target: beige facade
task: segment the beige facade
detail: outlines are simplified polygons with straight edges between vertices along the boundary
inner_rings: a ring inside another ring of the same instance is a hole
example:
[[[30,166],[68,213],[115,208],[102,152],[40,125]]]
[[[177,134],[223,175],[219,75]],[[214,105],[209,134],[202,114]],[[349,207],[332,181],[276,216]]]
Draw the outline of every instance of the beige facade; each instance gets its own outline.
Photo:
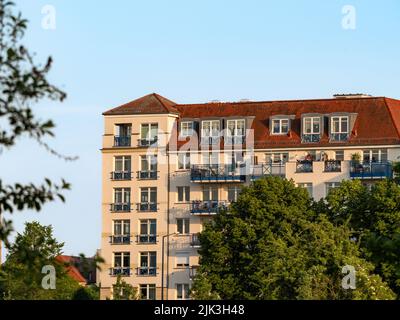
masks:
[[[277,175],[294,181],[299,186],[307,188],[314,199],[324,198],[331,188],[336,187],[344,180],[358,178],[368,184],[391,175],[390,161],[400,158],[400,149],[398,144],[349,145],[345,143],[331,145],[315,145],[267,148],[251,148],[251,140],[244,147],[235,147],[234,153],[244,155],[231,169],[226,170],[233,153],[229,150],[221,150],[220,146],[211,152],[207,149],[199,150],[179,151],[175,148],[180,119],[177,114],[169,112],[153,114],[105,115],[105,127],[102,152],[103,169],[102,226],[101,255],[106,261],[100,274],[101,299],[112,298],[113,288],[119,273],[124,280],[137,288],[143,299],[185,299],[198,265],[198,244],[196,236],[202,229],[203,222],[217,213],[218,207],[227,205],[236,199],[241,187],[260,177],[267,175]],[[352,157],[357,153],[365,160],[373,158],[377,165],[365,164],[360,170],[353,166]],[[247,138],[251,139],[253,130],[250,126],[245,129]],[[220,167],[225,168],[216,175],[213,170]],[[152,166],[146,159],[156,159]],[[214,173],[210,178],[210,169]],[[203,119],[196,119],[201,124]],[[131,127],[120,127],[125,124]]]

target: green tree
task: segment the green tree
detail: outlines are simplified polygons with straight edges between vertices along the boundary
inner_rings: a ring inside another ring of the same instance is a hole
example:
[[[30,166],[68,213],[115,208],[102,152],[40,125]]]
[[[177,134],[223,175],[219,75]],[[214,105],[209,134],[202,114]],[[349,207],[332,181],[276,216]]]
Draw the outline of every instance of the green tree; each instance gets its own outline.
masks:
[[[306,190],[295,187],[294,182],[276,177],[256,181],[251,187],[245,187],[237,201],[230,206],[229,210],[219,214],[206,226],[200,237],[201,242],[199,275],[195,278],[192,294],[194,298],[213,297],[224,299],[394,299],[393,293],[379,276],[372,274],[373,265],[359,257],[357,244],[350,240],[350,232],[346,225],[334,226],[323,214],[316,214]],[[346,290],[342,288],[342,268],[345,264],[354,266],[359,277],[356,290]]]
[[[113,300],[138,300],[138,295],[137,288],[134,287],[123,280],[120,275],[117,278],[116,284],[113,287]]]
[[[50,99],[56,101],[63,101],[67,94],[48,82],[46,78],[52,66],[52,60],[50,56],[43,65],[35,63],[32,53],[21,43],[27,27],[27,21],[21,15],[14,12],[13,8],[14,4],[8,0],[0,0],[0,127],[0,150],[14,146],[19,138],[26,136],[33,139],[51,153],[68,161],[76,158],[64,157],[55,151],[42,139],[47,136],[53,136],[54,123],[50,120],[41,121],[35,117],[32,110],[32,104],[44,99]],[[45,203],[60,199],[64,201],[62,192],[70,188],[69,184],[63,180],[60,185],[52,183],[49,179],[45,179],[44,183],[38,186],[33,184],[23,185],[19,183],[13,184],[6,184],[0,178],[0,219],[3,212],[11,213],[27,209],[33,209],[39,211]],[[12,219],[0,220],[0,245],[2,240],[6,241],[12,229]]]
[[[326,212],[333,223],[341,223],[344,221],[348,221],[349,226],[353,231],[352,235],[359,243],[364,257],[374,264],[376,273],[380,275],[389,285],[394,292],[399,296],[400,290],[400,187],[395,181],[389,180],[383,180],[378,182],[369,188],[365,186],[358,180],[352,181],[344,181],[339,188],[333,190],[327,197],[325,202],[318,205],[319,212]]]
[[[63,245],[56,240],[53,235],[53,231],[51,226],[42,226],[37,222],[26,223],[25,231],[21,234],[18,234],[14,243],[9,245],[9,254],[6,261],[3,266],[0,281],[0,293],[3,299],[24,300],[44,300],[51,299],[68,300],[73,298],[76,293],[81,287],[76,281],[69,277],[66,271],[65,265],[56,261],[56,257],[61,254]],[[42,282],[44,275],[42,272],[44,266],[53,266],[56,273],[56,289],[43,289]]]

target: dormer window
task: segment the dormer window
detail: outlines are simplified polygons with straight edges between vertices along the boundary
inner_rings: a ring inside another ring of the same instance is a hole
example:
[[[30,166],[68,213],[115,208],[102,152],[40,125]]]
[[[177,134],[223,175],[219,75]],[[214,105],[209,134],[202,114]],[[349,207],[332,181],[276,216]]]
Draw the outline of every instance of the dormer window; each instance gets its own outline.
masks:
[[[194,128],[193,121],[183,121],[182,123],[181,121],[181,125],[180,136],[183,137],[189,137],[193,135]]]
[[[218,120],[210,120],[212,121],[206,120],[208,121],[202,121],[202,137],[218,137],[220,133],[220,121]]]
[[[349,133],[349,117],[347,116],[335,116],[331,117],[331,122],[330,129],[331,127],[330,137],[332,141],[344,141],[348,139]]]
[[[320,141],[321,131],[321,117],[304,117],[303,120],[303,126],[302,142],[309,143],[315,142],[319,142]]]
[[[227,123],[227,135],[230,136],[244,136],[245,134],[245,121],[243,120],[228,120]]]
[[[287,134],[289,131],[289,119],[285,118],[281,119],[273,119],[272,122],[272,134],[278,135],[281,134]]]

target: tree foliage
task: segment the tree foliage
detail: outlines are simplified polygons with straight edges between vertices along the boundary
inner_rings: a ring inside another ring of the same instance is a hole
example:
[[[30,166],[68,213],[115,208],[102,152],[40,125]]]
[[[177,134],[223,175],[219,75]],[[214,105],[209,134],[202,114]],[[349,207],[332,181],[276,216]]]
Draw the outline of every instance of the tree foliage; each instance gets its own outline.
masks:
[[[394,299],[394,294],[378,275],[372,273],[373,265],[360,257],[357,244],[352,241],[349,228],[344,224],[336,226],[330,222],[327,216],[316,213],[306,190],[294,186],[293,182],[278,178],[271,177],[266,179],[257,181],[250,187],[245,187],[238,199],[228,210],[217,215],[205,228],[201,234],[200,265],[199,274],[196,278],[192,290],[192,297],[197,298],[211,297],[225,299]],[[358,282],[356,290],[346,290],[342,288],[342,267],[346,265],[353,265],[356,269]]]
[[[113,287],[113,300],[138,300],[138,295],[137,288],[136,288],[129,284],[119,275],[117,278],[116,284]]]

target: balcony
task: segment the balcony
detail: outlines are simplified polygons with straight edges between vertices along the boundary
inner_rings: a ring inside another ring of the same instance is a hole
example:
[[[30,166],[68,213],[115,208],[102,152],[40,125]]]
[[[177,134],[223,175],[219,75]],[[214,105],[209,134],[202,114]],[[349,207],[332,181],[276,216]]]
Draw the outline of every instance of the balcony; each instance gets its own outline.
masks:
[[[141,147],[156,147],[158,144],[158,137],[153,137],[155,138],[143,139],[139,139],[138,142],[138,146]]]
[[[219,144],[221,139],[220,138],[219,136],[207,136],[205,137],[201,137],[201,144],[204,145],[215,145]]]
[[[137,206],[137,210],[141,212],[156,212],[158,210],[157,207],[157,203],[151,202],[145,202],[141,203],[138,203]]]
[[[211,215],[216,214],[221,210],[223,210],[227,208],[226,202],[219,201],[215,200],[210,200],[208,201],[193,201],[191,207],[191,213],[195,215]]]
[[[241,172],[241,168],[238,168],[234,165],[194,165],[191,169],[191,182],[209,183],[226,182],[245,182],[247,176]]]
[[[360,179],[377,179],[392,178],[393,176],[392,164],[389,162],[368,162],[360,163],[362,162],[350,161],[350,177]]]
[[[157,269],[156,267],[138,267],[137,270],[137,275],[140,276],[156,276],[157,272],[156,273]]]
[[[341,172],[341,161],[339,160],[326,160],[324,163],[324,172]]]
[[[227,145],[241,145],[245,144],[245,136],[226,136],[224,139],[224,143]]]
[[[131,145],[131,137],[129,136],[115,136],[114,139],[114,147],[130,147]]]
[[[137,242],[140,244],[153,244],[157,243],[157,235],[149,234],[142,234],[137,236]]]
[[[130,267],[113,267],[115,268],[110,268],[110,275],[113,276],[119,276],[117,275],[126,276],[130,276],[131,274],[130,270],[131,271]]]
[[[131,243],[131,239],[130,235],[112,235],[114,236],[110,236],[110,244],[118,245],[123,244],[129,244]]]
[[[142,180],[156,180],[158,177],[158,171],[157,171],[151,170],[153,171],[137,171],[137,179]]]
[[[115,172],[111,172],[111,180],[118,181],[127,180],[131,180],[132,178],[132,172],[128,171],[113,171]]]
[[[330,142],[344,142],[348,140],[349,138],[349,134],[347,133],[331,133],[330,136]]]
[[[129,203],[114,203],[110,205],[110,211],[113,212],[130,212],[131,210],[131,204]]]
[[[194,279],[198,271],[199,267],[198,265],[194,265],[190,267],[189,270],[189,279],[192,280]]]
[[[320,134],[303,134],[302,137],[302,143],[318,143],[320,140]]]
[[[268,176],[279,176],[284,177],[285,175],[285,163],[283,162],[270,162],[272,163],[265,164],[261,164],[253,165],[251,168],[251,179],[254,180]]]
[[[197,234],[192,234],[190,237],[190,246],[194,248],[199,248],[200,246],[200,244],[199,233],[195,233]]]
[[[301,161],[297,161],[296,166],[296,173],[309,173],[313,172],[313,161],[311,160],[299,160]]]

